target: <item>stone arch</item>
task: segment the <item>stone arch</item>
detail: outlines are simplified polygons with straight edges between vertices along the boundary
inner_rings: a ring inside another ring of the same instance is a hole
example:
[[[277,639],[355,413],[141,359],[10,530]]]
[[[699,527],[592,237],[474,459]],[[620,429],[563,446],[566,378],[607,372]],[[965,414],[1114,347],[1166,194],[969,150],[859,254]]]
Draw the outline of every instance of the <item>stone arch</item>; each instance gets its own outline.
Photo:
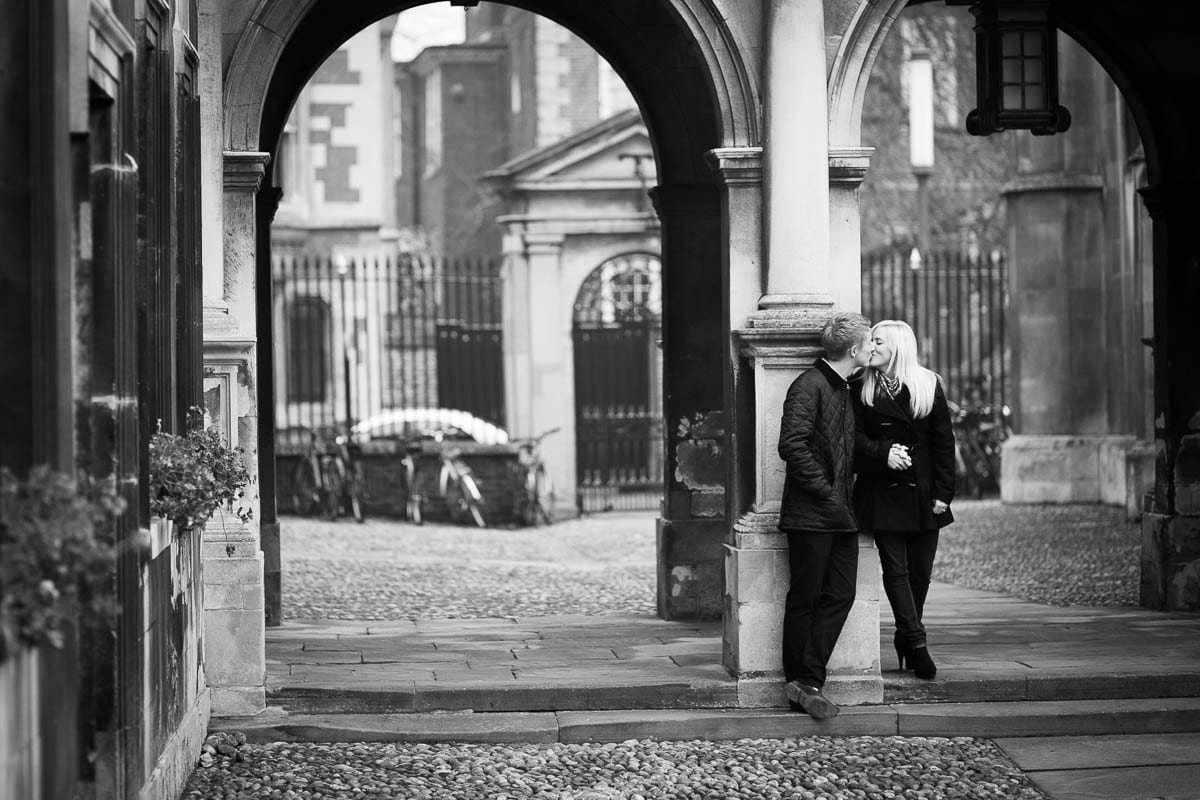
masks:
[[[910,0],[887,0],[881,3],[861,2],[855,10],[847,29],[843,35],[831,66],[828,83],[829,125],[829,140],[832,147],[859,146],[861,137],[861,122],[864,98],[875,61],[884,40]]]
[[[321,0],[260,0],[246,21],[225,70],[224,93],[225,149],[239,152],[272,149],[260,139],[267,116],[266,100],[271,93],[272,81],[285,57],[285,48],[312,11],[320,12]],[[719,146],[729,147],[758,145],[761,135],[760,91],[755,74],[748,69],[743,57],[744,44],[713,5],[713,0],[667,0],[666,4],[687,29],[705,64],[708,82],[719,112]],[[324,26],[330,53],[336,46],[339,32],[344,39],[365,25],[389,13],[422,4],[408,0],[371,3],[357,15],[340,14]],[[552,17],[552,5],[527,0],[517,4],[552,18],[572,29],[579,27],[561,15]],[[317,66],[328,52],[306,54],[308,62]],[[596,48],[607,56],[602,44]]]

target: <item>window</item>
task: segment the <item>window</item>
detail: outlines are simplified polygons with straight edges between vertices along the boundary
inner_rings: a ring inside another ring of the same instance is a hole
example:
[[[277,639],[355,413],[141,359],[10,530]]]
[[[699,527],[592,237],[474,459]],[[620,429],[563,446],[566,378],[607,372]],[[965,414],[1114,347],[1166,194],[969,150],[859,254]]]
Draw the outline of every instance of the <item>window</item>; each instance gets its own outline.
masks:
[[[425,85],[424,112],[424,140],[423,144],[425,160],[424,175],[427,177],[437,172],[441,165],[442,157],[442,120],[441,75],[440,70],[436,69],[426,78]]]
[[[324,402],[327,398],[329,367],[330,311],[328,303],[323,298],[312,296],[299,296],[294,298],[287,312],[287,398],[289,402]]]

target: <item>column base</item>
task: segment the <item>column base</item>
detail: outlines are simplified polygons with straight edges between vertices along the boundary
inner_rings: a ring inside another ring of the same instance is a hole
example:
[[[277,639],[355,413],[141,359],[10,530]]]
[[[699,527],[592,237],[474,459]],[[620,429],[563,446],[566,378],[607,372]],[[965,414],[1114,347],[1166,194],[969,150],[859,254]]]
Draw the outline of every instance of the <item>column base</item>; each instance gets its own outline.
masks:
[[[1168,515],[1146,512],[1142,517],[1142,534],[1140,592],[1140,604],[1145,607],[1163,610],[1200,610],[1200,515]]]
[[[204,670],[211,692],[213,714],[219,716],[239,716],[259,713],[265,709],[265,686],[266,680],[264,566],[263,556],[255,533],[239,525],[229,527],[211,520],[205,530],[202,549],[204,590]]]
[[[748,512],[734,524],[732,544],[726,544],[726,604],[723,664],[739,680],[739,704],[748,707],[785,705],[781,656],[784,604],[790,580],[787,537],[777,529],[777,514]],[[859,563],[855,602],[828,665],[827,687],[836,702],[849,705],[883,702],[883,692],[879,647],[879,600],[881,589],[878,556],[870,536],[859,533]]]

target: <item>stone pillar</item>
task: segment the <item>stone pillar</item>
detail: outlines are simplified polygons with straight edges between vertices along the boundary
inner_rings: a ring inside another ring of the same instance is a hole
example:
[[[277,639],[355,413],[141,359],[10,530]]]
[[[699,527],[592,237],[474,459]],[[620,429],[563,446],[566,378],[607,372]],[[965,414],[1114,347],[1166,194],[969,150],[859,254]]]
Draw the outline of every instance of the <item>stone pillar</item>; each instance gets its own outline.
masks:
[[[718,286],[722,285],[721,194],[714,184],[660,185],[650,192],[662,224],[663,282],[663,349],[665,442],[664,501],[657,527],[657,599],[659,615],[665,619],[720,619],[723,608],[722,574],[723,544],[727,529],[727,421],[725,415],[725,371],[715,359],[728,346],[722,326],[724,301]]]
[[[789,582],[786,536],[777,529],[785,468],[777,453],[782,404],[791,382],[819,356],[819,330],[834,308],[859,309],[856,226],[856,201],[839,194],[838,221],[831,219],[831,160],[828,146],[823,6],[820,0],[770,0],[766,9],[766,239],[767,253],[765,294],[736,336],[740,346],[739,383],[752,388],[752,426],[743,418],[737,435],[752,438],[754,455],[749,507],[739,509],[725,550],[726,597],[724,663],[738,678],[741,706],[784,705],[781,650],[784,601]],[[829,664],[828,695],[847,705],[883,701],[879,659],[879,564],[870,536],[859,534],[860,558],[857,599]],[[865,173],[865,154],[856,148],[837,157]],[[856,262],[848,274],[838,274],[848,260]]]
[[[513,437],[535,436],[554,426],[562,431],[544,440],[541,446],[544,460],[554,465],[555,501],[558,514],[574,513],[576,482],[575,470],[574,411],[570,316],[564,326],[561,310],[562,253],[565,237],[562,233],[511,233],[504,237],[504,300],[503,337],[507,418],[506,426]]]
[[[1153,186],[1142,191],[1153,222],[1154,258],[1154,328],[1153,345],[1155,384],[1154,390],[1156,481],[1148,512],[1142,516],[1141,604],[1147,607],[1176,610],[1200,610],[1200,351],[1195,330],[1196,301],[1200,296],[1200,249],[1194,232],[1200,227],[1200,196],[1195,183]]]
[[[217,305],[205,305],[205,393],[215,391],[219,399],[213,423],[222,429],[232,445],[243,447],[247,468],[252,476],[259,475],[258,444],[256,337],[256,222],[255,199],[270,155],[257,152],[225,152],[224,157],[224,199],[223,293]],[[212,692],[212,711],[215,716],[251,715],[265,710],[265,631],[263,559],[257,526],[260,514],[256,482],[246,489],[254,520],[246,526],[228,515],[215,517],[206,527],[202,551],[205,598],[204,660],[206,677]]]
[[[1135,297],[1111,298],[1122,286],[1109,278],[1125,256],[1113,232],[1120,229],[1121,175],[1106,174],[1106,164],[1124,162],[1124,153],[1112,128],[1121,119],[1102,91],[1108,80],[1101,67],[1078,45],[1060,36],[1060,75],[1065,91],[1081,100],[1072,104],[1073,125],[1067,134],[1035,137],[1024,133],[1014,139],[1016,176],[1003,188],[1007,204],[1010,304],[1006,326],[1011,346],[1016,434],[1002,446],[1001,498],[1006,502],[1098,502],[1111,499],[1124,505],[1127,479],[1137,480],[1136,462],[1145,456],[1135,437],[1148,433],[1131,423],[1118,398],[1146,391],[1141,374],[1128,374],[1121,367],[1130,348],[1139,348],[1138,325],[1116,326],[1109,314],[1141,314]]]

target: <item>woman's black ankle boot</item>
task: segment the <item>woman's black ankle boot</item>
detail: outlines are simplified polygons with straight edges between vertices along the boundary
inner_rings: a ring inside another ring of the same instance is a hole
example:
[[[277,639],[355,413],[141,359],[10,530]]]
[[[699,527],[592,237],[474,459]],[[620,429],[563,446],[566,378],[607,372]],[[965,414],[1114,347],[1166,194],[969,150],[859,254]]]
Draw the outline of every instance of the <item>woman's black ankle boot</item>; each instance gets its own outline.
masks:
[[[926,680],[932,680],[936,675],[936,666],[933,661],[926,646],[920,646],[910,650],[905,654],[909,667],[913,669],[915,675],[919,678]]]

